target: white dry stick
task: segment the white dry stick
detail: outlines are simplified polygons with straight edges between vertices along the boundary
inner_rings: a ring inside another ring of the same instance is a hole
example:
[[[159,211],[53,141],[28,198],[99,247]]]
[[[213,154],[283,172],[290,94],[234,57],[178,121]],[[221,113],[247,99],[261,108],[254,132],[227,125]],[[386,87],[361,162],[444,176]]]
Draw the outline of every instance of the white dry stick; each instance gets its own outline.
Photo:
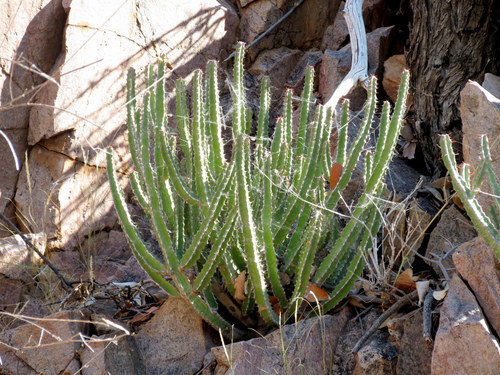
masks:
[[[18,171],[20,170],[20,166],[15,149],[11,141],[7,135],[7,134],[0,130],[0,135],[3,136],[9,147],[14,159],[15,165],[16,170]]]
[[[369,80],[368,75],[368,60],[367,43],[364,22],[362,16],[362,8],[363,0],[347,0],[344,10],[344,15],[348,27],[352,52],[352,58],[351,69],[341,82],[325,105],[326,108],[331,107],[335,110],[340,98],[346,95],[360,83],[367,90]]]

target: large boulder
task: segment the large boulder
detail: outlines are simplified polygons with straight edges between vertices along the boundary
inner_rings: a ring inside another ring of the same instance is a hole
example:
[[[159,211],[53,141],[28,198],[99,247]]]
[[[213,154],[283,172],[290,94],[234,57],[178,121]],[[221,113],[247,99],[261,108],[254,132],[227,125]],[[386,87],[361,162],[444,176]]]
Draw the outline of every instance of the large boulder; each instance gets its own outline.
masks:
[[[464,216],[453,204],[443,212],[439,221],[431,233],[425,255],[429,259],[427,262],[441,278],[452,275],[450,273],[454,267],[452,259],[453,252],[462,244],[476,237],[477,233],[469,219]],[[445,272],[442,271],[444,266]]]
[[[206,353],[214,344],[206,325],[190,303],[180,298],[169,297],[165,303],[156,311],[154,317],[144,325],[136,335],[123,337],[114,344],[110,345],[96,339],[95,342],[90,342],[81,352],[80,356],[83,375],[118,374],[128,375],[139,374],[194,374],[202,368],[203,359]]]
[[[500,137],[500,99],[481,86],[476,82],[469,81],[460,93],[460,112],[462,121],[463,139],[463,150],[464,162],[470,164],[472,168],[476,168],[481,159],[481,143],[479,135],[484,134],[488,136],[489,140],[492,163],[495,176],[500,176],[500,148],[496,143]],[[493,198],[485,194],[478,194],[477,197],[481,205],[485,209],[493,204]],[[487,179],[482,185],[480,190],[491,194],[492,190]],[[493,83],[495,79],[491,78],[487,81],[487,86],[494,92],[500,89]]]
[[[300,321],[295,324],[286,325],[266,336],[219,347],[212,348],[208,357],[215,360],[217,364],[213,374],[224,375],[236,374],[240,375],[273,374],[301,374],[305,372],[312,374],[329,374],[333,365],[333,355],[340,335],[349,318],[350,313],[346,308],[332,316],[328,315]]]
[[[500,346],[498,341],[489,329],[482,312],[474,296],[456,273],[451,280],[450,287],[442,307],[438,331],[436,335],[432,358],[431,375],[497,375],[500,368]]]
[[[61,49],[66,15],[61,5],[61,0],[16,0],[0,2],[0,33],[2,40],[0,44],[0,129],[5,133],[12,143],[18,160],[22,164],[27,146],[27,137],[30,107],[26,102],[32,102],[33,96],[45,81],[44,75],[50,71]],[[15,167],[14,159],[4,139],[0,137],[1,144],[0,151],[0,177],[0,191],[2,195],[0,202],[0,212],[3,213],[14,195],[18,172]],[[0,235],[5,236],[8,232],[0,228]]]
[[[35,224],[46,230],[49,236],[58,239],[57,247],[73,248],[88,234],[116,225],[108,189],[105,183],[105,149],[112,146],[116,151],[118,168],[123,172],[129,172],[130,156],[127,148],[125,118],[125,84],[127,72],[131,67],[141,71],[148,64],[164,59],[169,69],[167,74],[168,88],[174,78],[186,76],[195,69],[204,67],[208,59],[221,59],[228,55],[226,51],[232,45],[238,19],[236,15],[215,0],[200,0],[188,2],[179,0],[169,1],[168,8],[160,1],[130,1],[118,3],[111,0],[103,1],[97,6],[83,0],[64,2],[68,15],[62,51],[51,71],[53,79],[38,91],[36,98],[38,105],[31,110],[28,140],[30,145],[36,145],[29,154],[28,166],[22,170],[15,199],[21,217],[36,218]]]
[[[466,281],[473,292],[490,324],[499,336],[500,334],[500,268],[499,263],[490,247],[484,241],[480,236],[463,244],[457,249],[453,255],[453,261],[460,276]]]

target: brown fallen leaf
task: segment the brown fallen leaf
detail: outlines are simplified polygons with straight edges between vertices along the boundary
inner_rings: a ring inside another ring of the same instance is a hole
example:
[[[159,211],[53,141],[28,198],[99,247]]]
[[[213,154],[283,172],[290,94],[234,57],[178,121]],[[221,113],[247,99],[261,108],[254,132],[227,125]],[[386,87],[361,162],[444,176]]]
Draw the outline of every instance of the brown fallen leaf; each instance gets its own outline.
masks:
[[[154,314],[158,308],[157,306],[153,306],[148,309],[142,313],[138,314],[128,321],[129,324],[133,324],[142,323],[150,319]]]
[[[396,288],[405,292],[405,293],[409,293],[415,290],[416,288],[416,284],[414,280],[413,279],[413,272],[411,268],[408,268],[399,275],[396,280],[394,284],[395,288]]]
[[[245,290],[246,272],[242,271],[236,278],[234,282],[235,291],[234,296],[235,300],[242,301],[246,298],[245,294]]]
[[[326,300],[330,297],[329,296],[327,292],[321,288],[310,282],[309,282],[306,289],[305,298],[308,302],[313,302]]]
[[[330,173],[330,180],[329,178],[330,185],[330,189],[334,189],[338,183],[339,182],[341,173],[342,173],[343,167],[342,165],[338,163],[334,163],[331,168]]]
[[[273,296],[269,296],[269,300],[271,304],[273,310],[276,315],[279,315],[284,313],[284,311],[281,306],[277,297]]]

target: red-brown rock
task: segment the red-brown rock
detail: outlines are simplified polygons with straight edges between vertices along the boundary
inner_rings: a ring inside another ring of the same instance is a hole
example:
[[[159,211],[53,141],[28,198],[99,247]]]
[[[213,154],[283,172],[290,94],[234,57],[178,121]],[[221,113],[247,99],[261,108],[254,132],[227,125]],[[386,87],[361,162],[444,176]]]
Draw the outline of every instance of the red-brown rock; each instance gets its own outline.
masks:
[[[432,358],[431,375],[497,375],[500,368],[500,346],[498,341],[490,331],[479,306],[474,296],[457,274],[454,274],[446,297],[442,307],[438,331],[436,336]]]
[[[465,243],[458,248],[453,255],[453,261],[458,272],[462,278],[466,281],[473,292],[489,322],[498,335],[500,335],[500,266],[492,251],[480,236],[474,239]]]
[[[500,148],[494,142],[500,138],[500,98],[496,97],[482,87],[476,82],[469,81],[460,93],[460,113],[462,121],[463,139],[463,150],[464,162],[468,163],[473,169],[477,168],[478,164],[481,159],[481,146],[480,135],[484,134],[488,136],[489,140],[492,163],[495,176],[500,176]],[[484,210],[493,204],[493,199],[485,194],[478,194],[477,197]],[[492,191],[486,178],[480,189],[487,193],[491,193]]]
[[[405,56],[403,55],[394,55],[387,59],[384,63],[384,74],[382,83],[383,87],[390,99],[394,102],[396,102],[399,88],[401,81],[401,77],[402,73],[407,67]],[[410,108],[412,104],[412,98],[410,93],[407,99],[406,107]]]
[[[313,318],[301,321],[297,323],[284,326],[279,330],[273,332],[267,336],[220,347],[216,347],[211,350],[217,363],[214,374],[220,375],[229,374],[247,375],[266,374],[300,374],[305,371],[311,374],[317,374],[330,373],[333,363],[333,354],[339,337],[349,317],[348,310],[344,309],[333,316],[326,315],[319,318]],[[230,352],[230,358],[225,354]]]

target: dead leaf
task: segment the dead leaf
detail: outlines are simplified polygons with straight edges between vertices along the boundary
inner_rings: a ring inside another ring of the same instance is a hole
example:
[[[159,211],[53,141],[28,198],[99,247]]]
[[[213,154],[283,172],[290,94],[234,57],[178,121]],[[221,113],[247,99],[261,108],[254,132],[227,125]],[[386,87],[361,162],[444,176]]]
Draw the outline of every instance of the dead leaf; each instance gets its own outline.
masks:
[[[463,211],[465,211],[465,208],[462,202],[457,194],[454,194],[452,198],[452,200],[457,207],[459,208]]]
[[[411,268],[408,268],[398,276],[394,284],[395,287],[405,292],[405,293],[409,293],[415,290],[416,288],[416,284],[414,280],[413,279],[413,272]]]
[[[234,296],[235,300],[242,301],[246,298],[245,294],[245,290],[246,272],[242,271],[237,277],[234,282],[235,291]]]
[[[427,185],[427,186],[440,189],[449,189],[453,187],[451,179],[449,176],[445,176],[447,177],[442,177],[435,180]]]
[[[277,297],[273,296],[269,296],[269,300],[271,304],[273,310],[276,315],[280,315],[284,313],[284,311],[281,306]]]
[[[403,147],[402,153],[403,157],[412,160],[410,159],[414,159],[416,150],[417,143],[413,141],[406,141]]]
[[[343,167],[342,165],[338,163],[334,163],[331,168],[330,173],[330,189],[334,189],[338,183],[339,182],[341,173],[342,173]]]
[[[412,126],[408,123],[405,123],[401,129],[401,136],[406,139],[406,140],[411,141],[415,139],[413,132]]]
[[[327,292],[321,288],[310,282],[309,282],[306,289],[305,298],[308,302],[313,302],[326,300],[330,297],[329,296]]]
[[[425,296],[427,293],[430,287],[430,281],[428,280],[421,280],[423,281],[419,281],[416,283],[417,295],[418,293],[419,303],[418,301],[419,306],[423,303]]]
[[[445,289],[433,292],[433,298],[438,301],[444,299],[447,294],[449,287],[450,286],[446,285]]]
[[[128,321],[129,324],[133,324],[142,323],[150,319],[154,314],[153,314],[158,308],[157,306],[153,306],[148,309],[142,313],[138,314]]]

